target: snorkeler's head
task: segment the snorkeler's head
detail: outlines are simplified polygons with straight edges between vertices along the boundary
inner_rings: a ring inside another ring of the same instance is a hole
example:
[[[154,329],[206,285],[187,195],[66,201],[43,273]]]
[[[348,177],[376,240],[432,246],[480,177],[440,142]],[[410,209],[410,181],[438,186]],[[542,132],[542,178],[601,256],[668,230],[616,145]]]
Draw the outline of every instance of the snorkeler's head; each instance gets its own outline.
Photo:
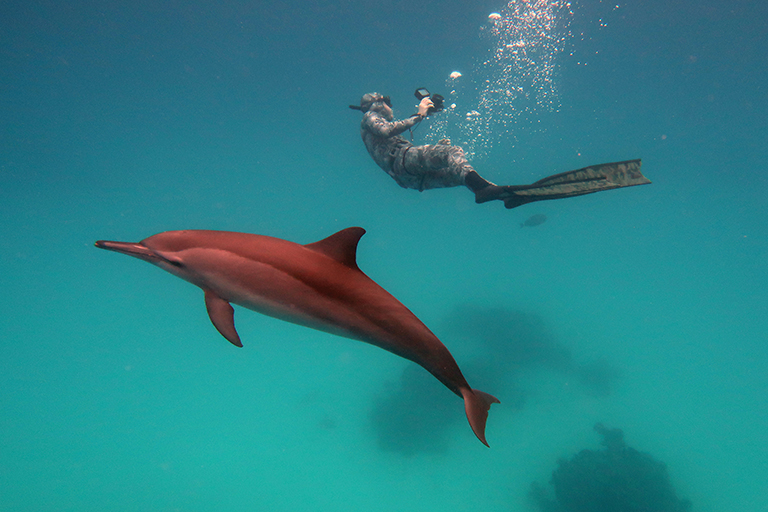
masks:
[[[350,105],[350,108],[362,111],[364,113],[371,110],[376,111],[381,109],[385,105],[391,107],[391,101],[389,96],[384,96],[376,92],[368,93],[362,96],[359,107],[357,106]]]

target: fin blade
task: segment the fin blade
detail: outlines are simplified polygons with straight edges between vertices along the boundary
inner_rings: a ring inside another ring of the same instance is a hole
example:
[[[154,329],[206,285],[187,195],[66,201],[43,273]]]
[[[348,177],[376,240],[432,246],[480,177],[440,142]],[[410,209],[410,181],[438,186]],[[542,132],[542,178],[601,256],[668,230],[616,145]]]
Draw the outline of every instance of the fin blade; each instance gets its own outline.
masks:
[[[652,184],[641,172],[642,161],[639,159],[625,161],[600,164],[558,174],[544,178],[531,185],[515,186],[505,186],[500,198],[504,200],[506,208],[511,209],[531,202],[579,196],[607,190],[647,184]]]
[[[207,311],[210,319],[214,326],[222,336],[238,348],[243,346],[234,324],[234,310],[228,301],[221,298],[213,292],[209,290],[205,290],[205,302]]]
[[[489,409],[493,403],[501,403],[498,399],[487,393],[474,389],[465,388],[461,390],[464,399],[466,415],[473,431],[479,440],[487,446],[489,446],[485,437],[485,430]]]
[[[605,184],[593,184],[597,188],[602,189],[609,184],[615,188],[648,184],[652,183],[641,173],[642,159],[631,160],[594,165],[580,169],[566,172],[544,178],[531,185],[537,187],[583,183],[604,180]]]
[[[308,248],[314,251],[325,255],[353,269],[359,270],[356,261],[356,252],[358,243],[360,239],[365,233],[365,229],[358,227],[351,227],[340,231],[326,238],[316,242],[304,245]]]

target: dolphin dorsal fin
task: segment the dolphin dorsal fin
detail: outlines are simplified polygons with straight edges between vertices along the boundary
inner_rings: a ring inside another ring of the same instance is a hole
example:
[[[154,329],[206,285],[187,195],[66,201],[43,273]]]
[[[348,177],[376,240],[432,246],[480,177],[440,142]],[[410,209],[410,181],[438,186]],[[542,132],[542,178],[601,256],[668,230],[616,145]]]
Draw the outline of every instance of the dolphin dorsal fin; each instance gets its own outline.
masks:
[[[356,261],[356,251],[358,243],[360,239],[366,231],[360,227],[351,227],[340,231],[326,238],[316,242],[304,245],[308,248],[316,252],[321,253],[353,269],[359,270]]]

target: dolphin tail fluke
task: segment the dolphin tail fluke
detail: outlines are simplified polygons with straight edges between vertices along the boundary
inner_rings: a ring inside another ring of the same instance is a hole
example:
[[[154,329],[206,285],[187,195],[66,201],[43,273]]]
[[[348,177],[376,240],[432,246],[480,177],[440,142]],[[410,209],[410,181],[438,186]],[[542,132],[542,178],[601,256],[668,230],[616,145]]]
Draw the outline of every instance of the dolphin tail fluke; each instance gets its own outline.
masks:
[[[474,389],[465,388],[461,391],[464,399],[465,407],[465,411],[471,427],[478,439],[487,446],[489,446],[485,437],[485,429],[489,409],[493,403],[501,403],[498,399],[487,393]]]

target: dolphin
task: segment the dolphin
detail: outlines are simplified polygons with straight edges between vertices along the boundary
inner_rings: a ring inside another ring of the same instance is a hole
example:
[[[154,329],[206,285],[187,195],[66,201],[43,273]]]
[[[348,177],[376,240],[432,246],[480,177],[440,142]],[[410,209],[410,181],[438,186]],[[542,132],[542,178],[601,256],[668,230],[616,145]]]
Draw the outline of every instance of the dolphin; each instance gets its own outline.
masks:
[[[164,231],[136,243],[99,240],[96,247],[132,256],[148,262],[201,288],[204,292],[205,304],[211,321],[222,336],[238,347],[243,347],[234,324],[234,310],[231,303],[283,320],[345,337],[369,343],[419,364],[464,401],[466,416],[475,435],[486,447],[485,429],[488,412],[492,403],[500,403],[495,397],[470,387],[449,350],[412,312],[359,269],[356,260],[357,243],[366,231],[360,227],[350,227],[319,241],[304,245],[273,237],[244,233],[203,230]]]

